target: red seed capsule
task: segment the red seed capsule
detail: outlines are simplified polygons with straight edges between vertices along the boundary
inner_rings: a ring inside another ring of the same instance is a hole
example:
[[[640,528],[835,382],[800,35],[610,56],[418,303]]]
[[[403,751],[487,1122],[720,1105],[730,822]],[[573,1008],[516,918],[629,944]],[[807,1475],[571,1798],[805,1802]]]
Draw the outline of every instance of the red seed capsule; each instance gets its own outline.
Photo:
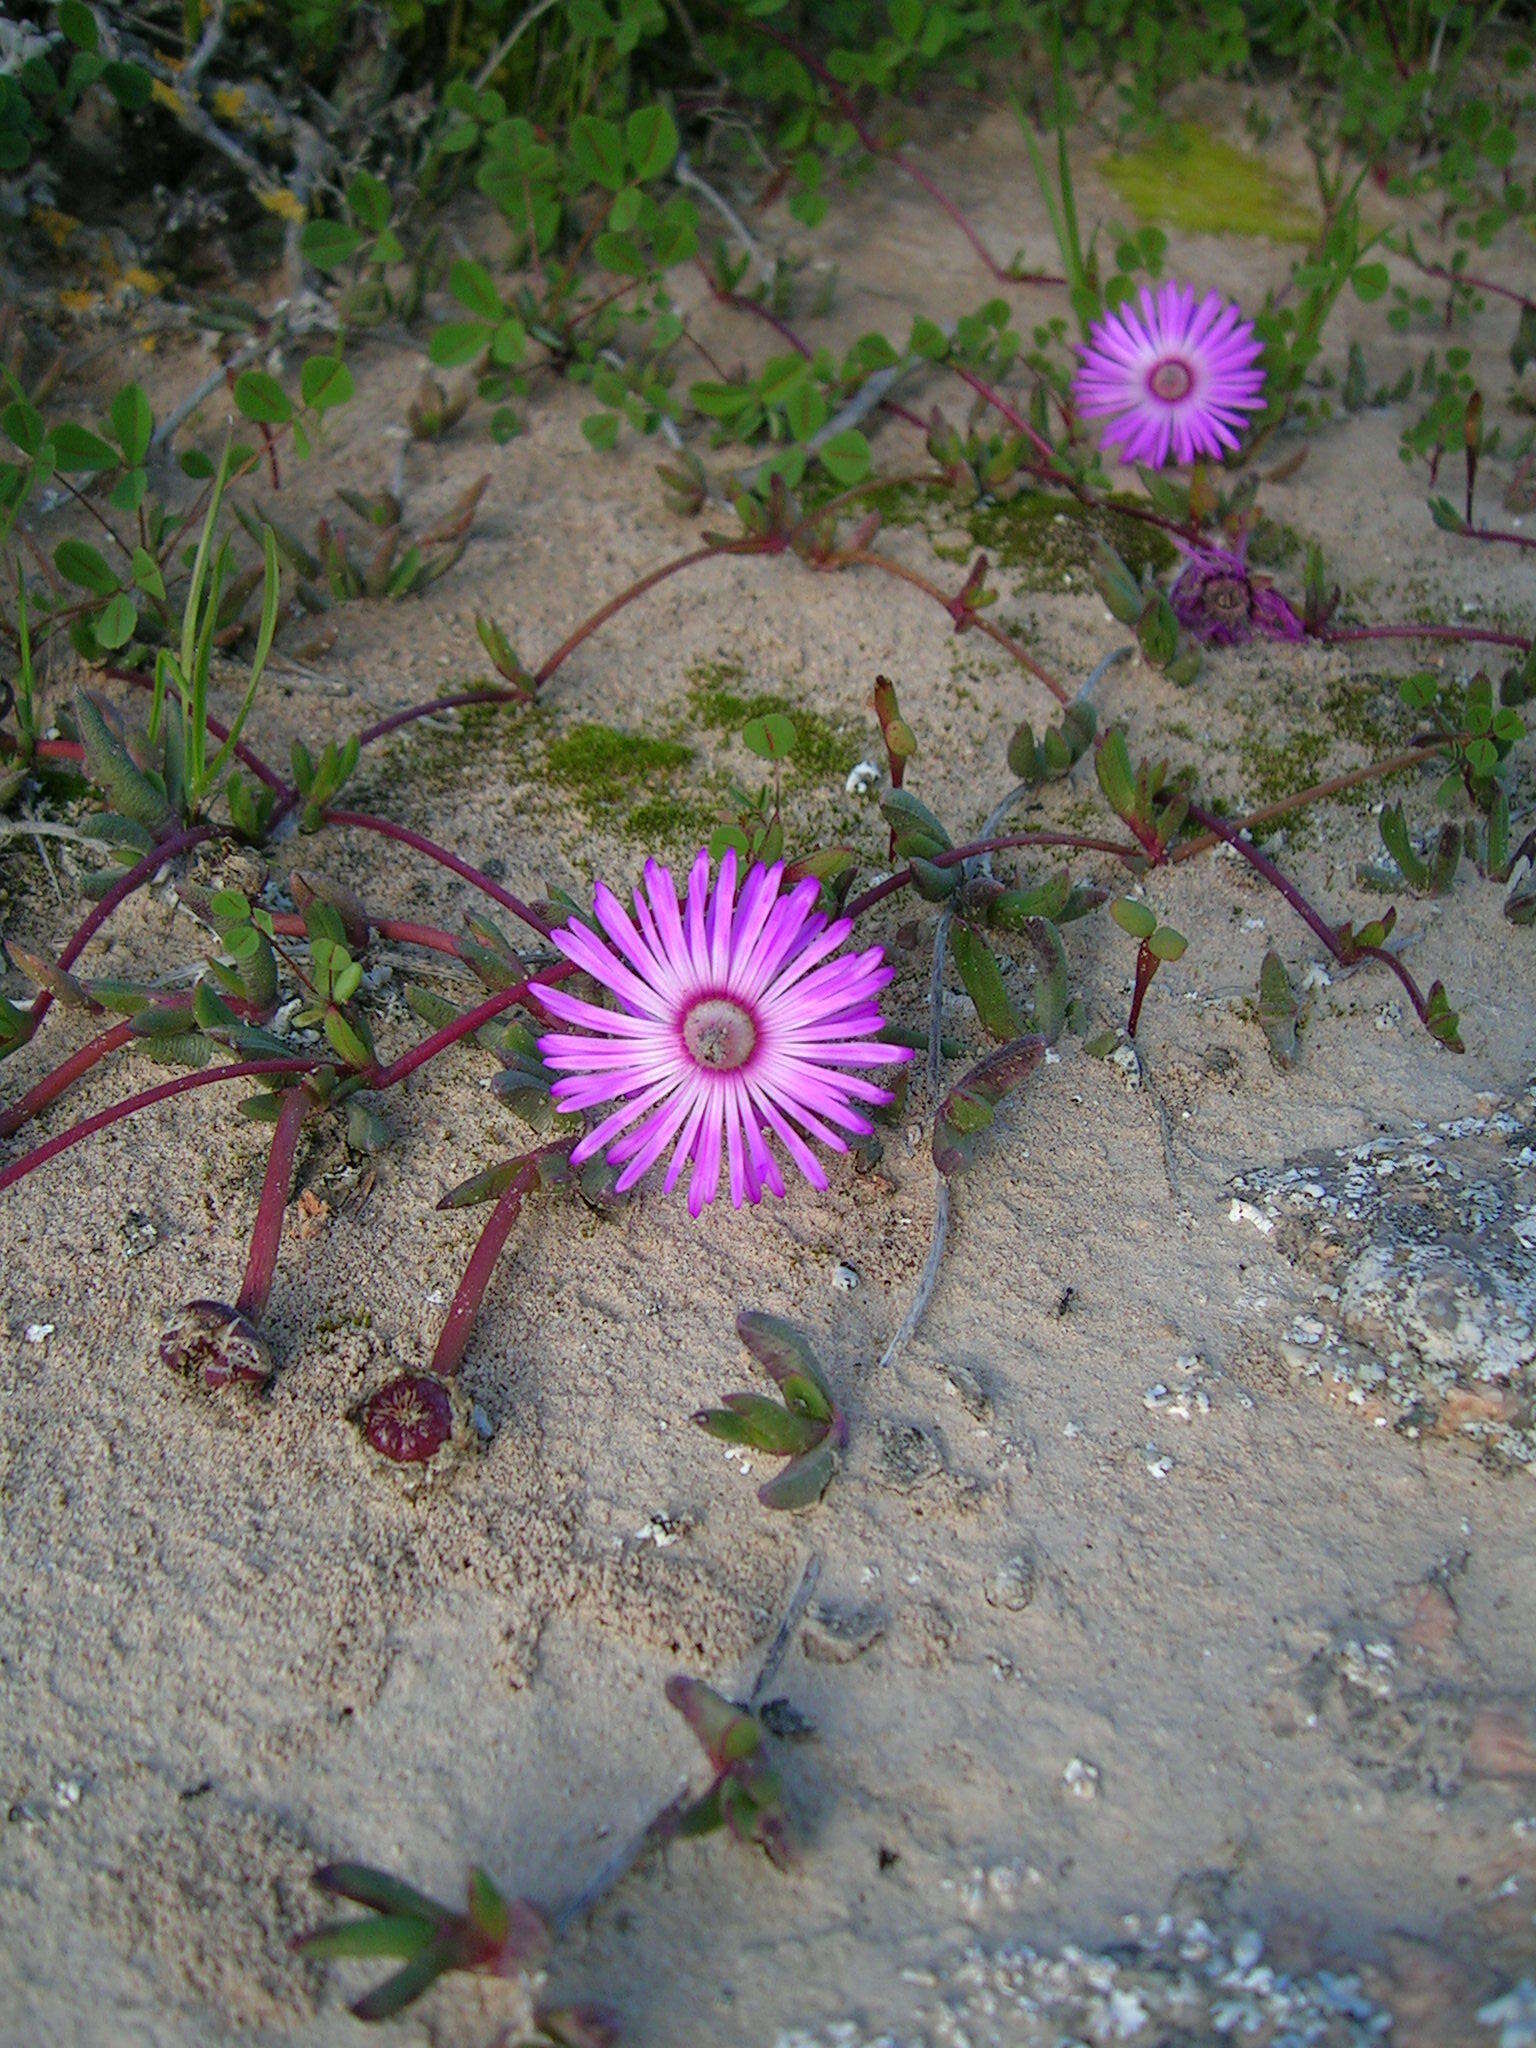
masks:
[[[454,1420],[452,1402],[445,1383],[426,1373],[407,1373],[396,1376],[367,1400],[358,1419],[365,1439],[376,1452],[393,1464],[427,1464],[452,1439]]]
[[[233,1306],[208,1299],[188,1303],[162,1333],[159,1346],[161,1363],[213,1390],[229,1385],[261,1388],[271,1377],[275,1366],[269,1349],[252,1320]]]

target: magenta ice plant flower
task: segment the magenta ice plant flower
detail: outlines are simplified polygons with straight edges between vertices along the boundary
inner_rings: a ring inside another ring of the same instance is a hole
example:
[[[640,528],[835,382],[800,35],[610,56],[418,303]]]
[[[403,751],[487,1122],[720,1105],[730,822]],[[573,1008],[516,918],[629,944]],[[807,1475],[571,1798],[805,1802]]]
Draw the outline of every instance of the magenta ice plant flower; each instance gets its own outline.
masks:
[[[770,1136],[816,1189],[827,1187],[827,1175],[809,1141],[844,1152],[847,1134],[864,1135],[872,1128],[858,1105],[883,1105],[890,1093],[857,1070],[887,1067],[910,1058],[908,1049],[881,1041],[877,995],[893,976],[880,947],[844,953],[852,925],[816,911],[820,884],[810,877],[784,889],[784,863],[751,867],[737,897],[737,855],[727,850],[712,887],[710,855],[701,849],[692,867],[683,903],[667,868],[648,861],[631,917],[613,891],[599,883],[593,904],[601,934],[576,921],[553,934],[563,954],[611,993],[618,1007],[604,1008],[554,986],[540,991],[539,1000],[557,1019],[582,1028],[541,1037],[540,1054],[557,1075],[553,1097],[566,1112],[606,1111],[571,1152],[576,1165],[602,1152],[620,1171],[617,1192],[632,1188],[671,1148],[665,1184],[670,1193],[691,1162],[688,1208],[696,1218],[716,1196],[723,1160],[734,1206],[786,1192]]]
[[[1241,645],[1257,637],[1296,642],[1306,636],[1303,621],[1283,595],[1272,587],[1268,578],[1255,573],[1247,563],[1245,541],[1232,550],[1214,546],[1180,544],[1187,559],[1168,596],[1177,620],[1195,639],[1207,645]]]
[[[1183,464],[1236,449],[1246,415],[1261,407],[1264,377],[1257,365],[1262,345],[1239,307],[1212,290],[1198,301],[1193,288],[1170,280],[1153,291],[1143,286],[1138,304],[1130,302],[1099,320],[1078,350],[1082,358],[1073,387],[1083,415],[1109,422],[1099,436],[1102,449],[1119,451],[1120,461],[1163,468],[1171,459]]]

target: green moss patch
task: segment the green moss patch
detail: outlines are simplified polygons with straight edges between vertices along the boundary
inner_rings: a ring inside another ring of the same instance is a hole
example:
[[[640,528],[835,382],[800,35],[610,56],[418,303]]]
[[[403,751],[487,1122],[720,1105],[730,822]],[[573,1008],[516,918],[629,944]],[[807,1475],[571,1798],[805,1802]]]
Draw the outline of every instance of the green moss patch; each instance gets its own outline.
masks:
[[[862,756],[866,737],[861,727],[852,721],[829,718],[782,694],[749,689],[745,669],[738,663],[722,660],[696,664],[688,670],[688,708],[693,719],[703,730],[738,734],[750,720],[780,713],[790,719],[796,730],[795,746],[785,765],[790,785],[844,778]]]
[[[1173,565],[1177,551],[1161,530],[1115,506],[1086,507],[1068,494],[1027,489],[1008,499],[977,505],[967,514],[965,523],[972,542],[1000,569],[1022,572],[1022,587],[1041,590],[1061,588],[1064,574],[1090,571],[1094,537],[1100,537],[1120,555],[1134,575],[1162,572]]]
[[[1321,222],[1315,210],[1301,200],[1290,185],[1258,159],[1195,123],[1175,124],[1142,149],[1111,156],[1100,166],[1107,182],[1140,219],[1192,233],[1238,234],[1283,243],[1306,243],[1317,234]]]

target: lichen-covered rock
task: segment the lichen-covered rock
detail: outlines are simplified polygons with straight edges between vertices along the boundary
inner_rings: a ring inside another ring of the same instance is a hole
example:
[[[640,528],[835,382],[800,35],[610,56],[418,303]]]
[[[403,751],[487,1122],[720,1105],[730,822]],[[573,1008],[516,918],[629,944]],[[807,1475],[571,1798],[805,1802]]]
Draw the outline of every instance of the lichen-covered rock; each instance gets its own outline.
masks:
[[[1536,1094],[1490,1113],[1295,1160],[1278,1169],[1247,1174],[1234,1183],[1233,1219],[1261,1228],[1288,1259],[1323,1282],[1315,1314],[1299,1316],[1279,1344],[1285,1359],[1342,1392],[1351,1404],[1410,1433],[1470,1438],[1494,1461],[1536,1469]]]

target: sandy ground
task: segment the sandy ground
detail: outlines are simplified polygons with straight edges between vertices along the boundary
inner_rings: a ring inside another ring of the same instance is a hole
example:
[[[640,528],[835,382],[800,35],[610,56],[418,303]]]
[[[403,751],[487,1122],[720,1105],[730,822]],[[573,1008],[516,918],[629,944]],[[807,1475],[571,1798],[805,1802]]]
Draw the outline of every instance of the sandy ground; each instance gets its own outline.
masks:
[[[168,1308],[236,1285],[264,1153],[232,1106],[167,1105],[31,1181],[0,1210],[0,2042],[181,2048],[254,2040],[339,2048],[364,2036],[342,2006],[365,1979],[292,1961],[286,1940],[316,1916],[309,1867],[354,1854],[452,1896],[472,1860],[546,1904],[565,1898],[695,1763],[660,1688],[676,1669],[743,1686],[807,1555],[821,1556],[823,1604],[778,1685],[815,1731],[781,1758],[806,1855],[788,1878],[719,1839],[648,1862],[556,1958],[555,1988],[614,2004],[633,2046],[1045,2041],[998,1987],[1001,1948],[1099,1948],[1167,1910],[1258,1933],[1284,1970],[1355,1972],[1409,2045],[1498,2038],[1471,2015],[1530,1967],[1536,1894],[1536,1488],[1468,1447],[1381,1427],[1286,1364],[1278,1341],[1318,1290],[1232,1202],[1233,1175],[1515,1101],[1536,1068],[1533,943],[1467,867],[1446,899],[1402,902],[1407,957],[1464,1009],[1465,1058],[1434,1048],[1380,976],[1341,978],[1319,994],[1298,1070],[1277,1074],[1250,1009],[1261,952],[1274,942],[1299,976],[1318,953],[1285,906],[1226,858],[1152,877],[1150,898],[1193,942],[1153,991],[1143,1032],[1154,1092],[1069,1048],[1004,1113],[1000,1139],[957,1189],[952,1244],[930,1315],[893,1372],[873,1370],[922,1264],[935,1192],[924,1142],[894,1132],[879,1171],[740,1216],[647,1197],[610,1220],[547,1205],[530,1213],[504,1259],[465,1370],[493,1439],[449,1492],[411,1503],[361,1468],[345,1413],[391,1363],[424,1360],[477,1222],[433,1212],[440,1191],[518,1143],[479,1054],[439,1064],[388,1106],[397,1141],[365,1202],[328,1139],[309,1152],[272,1303],[280,1376],[256,1409],[185,1396],[151,1359]],[[536,721],[417,738],[363,778],[366,792],[528,892],[636,870],[638,844],[541,777],[542,749],[582,719],[686,733],[702,769],[749,770],[738,744],[689,726],[689,670],[714,662],[876,738],[865,701],[876,670],[892,674],[923,746],[913,786],[967,830],[1006,786],[1005,739],[1046,697],[894,585],[747,562],[679,578],[581,650]],[[473,421],[406,458],[413,519],[492,473],[465,560],[421,602],[347,605],[314,677],[287,673],[262,708],[260,742],[333,735],[482,669],[472,615],[492,612],[531,657],[631,575],[693,543],[657,500],[650,446],[593,456],[573,397],[539,403],[528,434],[497,451]],[[1331,426],[1266,504],[1323,544],[1361,616],[1536,617],[1520,560],[1433,532],[1389,407]],[[1320,774],[1367,757],[1335,716],[1341,702],[1393,723],[1402,652],[1269,648],[1216,655],[1187,692],[1132,661],[1106,679],[1101,704],[1242,798],[1259,746],[1325,733]],[[778,1520],[688,1413],[747,1378],[732,1319],[747,1304],[785,1313],[813,1333],[854,1422],[849,1466],[817,1514]],[[831,333],[977,303],[987,280],[918,193],[891,177],[871,184],[805,245],[841,279]],[[386,481],[417,359],[374,344],[329,453],[282,494],[311,518],[332,484]],[[1008,119],[935,138],[933,160],[1001,248],[1050,252]],[[1090,590],[1010,569],[1003,613],[1077,676],[1123,637]],[[472,897],[440,872],[336,835],[294,852],[398,913],[457,923]],[[1378,851],[1368,810],[1338,806],[1281,841],[1285,857],[1333,915],[1370,913],[1354,869]],[[101,973],[196,959],[194,928],[159,896],[117,919],[87,963]],[[392,2037],[472,2048],[517,2015],[511,1988],[457,1985],[437,1991]],[[1101,1022],[1123,1016],[1130,947],[1100,918],[1068,932],[1075,980]],[[7,848],[1,866],[14,934],[57,944],[69,923],[29,851]],[[1254,292],[1284,261],[1264,245],[1188,238],[1175,251],[1189,277]],[[830,782],[796,796],[808,817],[881,856],[877,813]],[[1423,346],[1346,307],[1333,346],[1359,331],[1383,384]],[[927,950],[899,950],[894,1012],[921,1020]],[[1490,312],[1476,330],[1489,391],[1506,387],[1507,320]],[[757,333],[705,317],[718,347],[756,352]],[[179,356],[151,370],[171,394],[197,373]],[[912,563],[932,562],[921,530],[887,540]],[[78,1092],[81,1114],[117,1092],[106,1073]],[[7,1095],[42,1067],[32,1050],[7,1067]],[[884,427],[880,459],[903,463],[903,429]]]

